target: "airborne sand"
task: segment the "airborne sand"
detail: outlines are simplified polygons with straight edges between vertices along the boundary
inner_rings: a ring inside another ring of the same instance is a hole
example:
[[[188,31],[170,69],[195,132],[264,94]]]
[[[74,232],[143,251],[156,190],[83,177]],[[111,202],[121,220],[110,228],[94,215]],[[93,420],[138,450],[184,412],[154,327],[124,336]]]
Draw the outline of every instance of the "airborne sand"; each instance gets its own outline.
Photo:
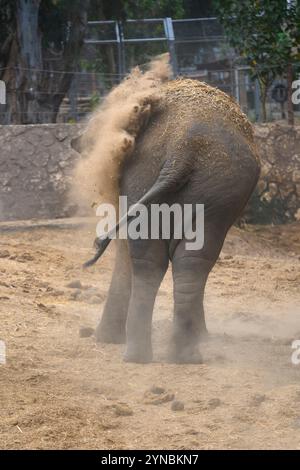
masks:
[[[118,207],[119,185],[119,179],[124,159],[130,156],[134,150],[135,140],[142,128],[145,127],[153,109],[160,99],[161,87],[162,83],[170,78],[171,74],[169,63],[168,54],[164,54],[150,62],[147,72],[143,72],[137,67],[117,86],[110,92],[99,107],[92,115],[83,134],[82,143],[84,157],[79,162],[75,171],[73,196],[80,206],[84,203],[93,207],[102,202],[110,203]]]

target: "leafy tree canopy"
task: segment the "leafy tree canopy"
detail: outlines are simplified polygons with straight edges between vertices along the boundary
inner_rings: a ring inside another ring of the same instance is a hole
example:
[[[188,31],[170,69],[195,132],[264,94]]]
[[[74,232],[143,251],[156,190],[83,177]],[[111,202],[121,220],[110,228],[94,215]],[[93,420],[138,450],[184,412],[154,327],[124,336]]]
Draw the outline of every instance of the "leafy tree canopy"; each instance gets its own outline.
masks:
[[[291,125],[294,121],[291,95],[293,75],[292,65],[299,63],[300,57],[300,1],[294,0],[215,0],[215,7],[218,15],[224,27],[227,38],[246,64],[250,66],[253,78],[257,78],[260,84],[263,115],[263,120],[266,120],[266,98],[269,87],[277,76],[287,76],[288,84],[288,120]]]
[[[267,79],[269,74],[274,75],[281,74],[285,72],[287,64],[295,61],[299,61],[300,57],[300,2],[288,2],[285,0],[215,0],[215,6],[230,43],[237,51],[244,60],[252,69],[254,76],[258,76]]]

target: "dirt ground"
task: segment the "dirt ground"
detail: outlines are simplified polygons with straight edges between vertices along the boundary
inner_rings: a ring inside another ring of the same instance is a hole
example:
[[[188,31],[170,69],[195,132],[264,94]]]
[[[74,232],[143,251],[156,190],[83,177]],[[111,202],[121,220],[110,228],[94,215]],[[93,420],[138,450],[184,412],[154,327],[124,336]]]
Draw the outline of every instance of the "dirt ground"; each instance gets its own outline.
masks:
[[[292,341],[300,338],[300,226],[296,224],[279,227],[248,227],[244,230],[232,228],[220,258],[209,278],[205,301],[207,321],[212,338],[200,347],[205,361],[202,365],[175,365],[167,362],[168,341],[172,324],[172,285],[169,271],[161,287],[155,307],[153,329],[155,362],[146,366],[122,363],[122,345],[96,344],[93,337],[81,338],[78,331],[83,327],[95,327],[101,312],[110,281],[114,252],[112,246],[96,266],[83,272],[80,264],[90,257],[94,226],[78,227],[70,221],[65,225],[50,225],[29,230],[30,223],[14,230],[5,231],[2,225],[0,245],[0,339],[7,344],[7,364],[0,366],[0,448],[5,449],[140,449],[207,449],[300,448],[300,366],[291,364]],[[184,404],[184,410],[173,410],[172,395]],[[66,286],[71,282],[79,280],[74,288]]]

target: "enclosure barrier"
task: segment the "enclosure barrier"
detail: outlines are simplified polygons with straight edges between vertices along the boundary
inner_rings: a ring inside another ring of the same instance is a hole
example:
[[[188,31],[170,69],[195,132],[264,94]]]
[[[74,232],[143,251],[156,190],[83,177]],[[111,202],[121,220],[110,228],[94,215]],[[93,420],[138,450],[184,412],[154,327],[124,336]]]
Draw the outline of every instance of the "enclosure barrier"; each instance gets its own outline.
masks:
[[[257,81],[251,79],[249,68],[241,65],[240,59],[226,41],[222,27],[216,18],[175,19],[163,18],[120,21],[88,21],[85,43],[77,68],[71,71],[60,70],[54,59],[43,70],[29,69],[39,84],[43,78],[53,77],[59,81],[63,74],[70,74],[74,77],[67,95],[61,94],[62,102],[55,122],[78,122],[87,116],[103,98],[112,87],[120,82],[133,66],[147,63],[155,55],[169,51],[174,77],[180,75],[203,81],[222,90],[236,99],[251,121],[255,122],[261,120],[262,116],[259,85]],[[16,111],[13,116],[9,111],[9,103],[23,98],[43,101],[43,97],[54,92],[50,90],[14,89],[7,87],[6,94],[6,105],[0,103],[0,124],[26,123],[25,112]],[[287,81],[278,76],[269,91],[267,98],[267,117],[269,121],[285,119],[287,114]],[[39,110],[30,122],[53,122],[53,118],[47,110]],[[296,116],[300,117],[300,107],[298,103],[294,108]],[[8,69],[0,69],[0,77],[8,73]],[[300,73],[300,64],[295,71]]]
[[[0,164],[1,168],[0,179],[0,220],[4,221],[17,219],[46,218],[55,218],[71,216],[77,214],[77,206],[69,196],[69,191],[72,179],[72,171],[79,155],[70,146],[71,139],[79,135],[83,131],[83,126],[79,124],[46,124],[47,125],[0,126]],[[255,137],[262,160],[262,170],[261,177],[256,190],[243,216],[243,221],[257,223],[278,223],[300,219],[299,201],[300,197],[300,126],[291,127],[286,125],[270,124],[255,126]]]

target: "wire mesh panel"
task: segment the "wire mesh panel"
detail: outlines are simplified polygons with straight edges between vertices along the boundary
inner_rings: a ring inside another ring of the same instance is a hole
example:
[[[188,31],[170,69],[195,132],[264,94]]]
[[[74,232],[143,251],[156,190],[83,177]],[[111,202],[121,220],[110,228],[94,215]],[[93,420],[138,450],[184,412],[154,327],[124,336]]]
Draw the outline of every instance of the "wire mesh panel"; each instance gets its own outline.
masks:
[[[116,30],[116,21],[89,21],[88,24],[88,28],[87,37],[85,41],[86,43],[91,42],[93,43],[97,41],[106,42],[113,41],[113,42],[117,41]]]
[[[173,27],[175,36],[177,41],[183,40],[187,41],[216,40],[222,40],[224,36],[222,27],[216,18],[200,18],[196,19],[173,20]]]
[[[173,20],[173,25],[176,48],[176,52],[179,74],[186,75],[193,78],[205,81],[212,85],[220,88],[224,91],[232,95],[234,94],[234,81],[233,62],[234,54],[224,39],[222,27],[215,18],[201,18],[203,19],[181,20]]]
[[[164,19],[143,19],[139,20],[128,20],[122,24],[123,36],[124,42],[134,41],[138,42],[143,41],[147,42],[156,41],[165,41],[166,39],[164,27]]]
[[[164,25],[164,19],[146,19],[144,20],[127,20],[122,26],[122,38],[124,45],[124,63],[125,71],[129,72],[133,67],[137,65],[141,66],[151,60],[151,58],[168,50],[167,41]]]
[[[169,18],[158,18],[122,21],[88,21],[85,43],[82,49],[80,58],[74,70],[63,71],[61,62],[54,59],[42,70],[31,69],[27,72],[28,82],[37,82],[42,85],[33,89],[29,87],[7,87],[7,105],[0,105],[0,123],[23,122],[50,122],[54,117],[46,109],[35,111],[36,101],[62,101],[56,119],[60,121],[70,122],[80,120],[93,111],[112,87],[119,83],[136,64],[142,67],[156,55],[169,51],[174,76],[180,75],[207,82],[236,98],[245,113],[254,121],[261,117],[260,89],[257,81],[252,79],[248,67],[242,66],[242,62],[225,40],[222,27],[216,18],[202,18],[173,20]],[[286,81],[279,76],[270,89],[267,96],[267,115],[269,119],[283,119],[286,115]],[[73,77],[67,93],[57,91],[57,83],[63,80],[66,74]],[[22,104],[25,100],[30,111],[30,117],[22,111]],[[17,103],[12,112],[11,103]],[[299,106],[295,106],[295,111],[299,112]],[[299,67],[294,70],[299,74]]]

